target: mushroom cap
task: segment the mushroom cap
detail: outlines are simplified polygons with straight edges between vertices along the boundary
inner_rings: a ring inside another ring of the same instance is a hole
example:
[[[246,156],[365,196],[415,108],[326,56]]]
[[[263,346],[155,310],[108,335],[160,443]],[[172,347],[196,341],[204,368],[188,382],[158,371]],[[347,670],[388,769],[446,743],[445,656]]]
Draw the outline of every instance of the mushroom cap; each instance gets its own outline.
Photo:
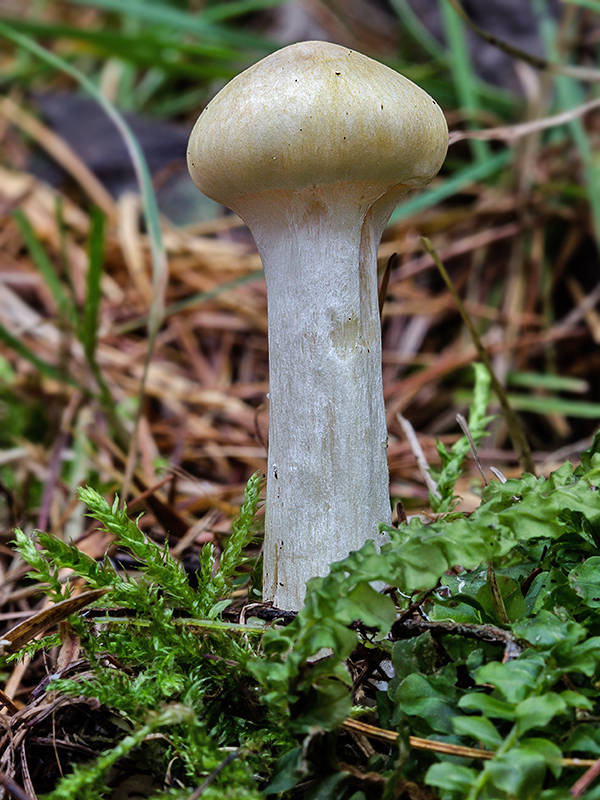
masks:
[[[188,167],[193,180],[204,194],[234,209],[242,197],[272,190],[297,190],[329,184],[354,183],[386,189],[397,186],[416,187],[426,184],[437,173],[445,157],[448,140],[447,124],[439,106],[427,93],[405,77],[378,62],[346,47],[320,41],[307,41],[287,46],[264,58],[231,80],[204,109],[191,132],[188,149]]]

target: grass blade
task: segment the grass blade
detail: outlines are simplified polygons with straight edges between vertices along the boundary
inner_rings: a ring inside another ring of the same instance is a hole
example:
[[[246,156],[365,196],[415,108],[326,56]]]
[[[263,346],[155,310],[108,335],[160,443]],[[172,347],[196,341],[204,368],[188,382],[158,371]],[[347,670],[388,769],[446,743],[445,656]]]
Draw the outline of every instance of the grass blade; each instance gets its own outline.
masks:
[[[133,472],[137,445],[137,432],[142,406],[141,399],[144,395],[151,358],[157,334],[164,318],[165,298],[168,275],[167,260],[162,238],[159,213],[151,177],[144,155],[136,138],[127,122],[113,104],[101,93],[91,80],[66,61],[45,49],[29,38],[12,30],[0,21],[0,34],[18,46],[35,55],[42,61],[60,71],[71,76],[80,86],[92,96],[113,122],[121,134],[133,164],[141,195],[142,210],[148,234],[152,259],[153,281],[153,295],[148,318],[148,341],[139,392],[140,398],[138,406],[124,480],[123,497],[127,494]]]
[[[240,16],[261,11],[267,10],[282,4],[289,0],[228,0],[228,2],[224,2],[214,6],[206,8],[202,11],[202,18],[211,22],[220,22]]]
[[[99,321],[99,310],[101,298],[101,282],[103,271],[104,249],[104,236],[105,218],[99,209],[93,209],[91,215],[91,224],[88,245],[88,267],[86,279],[86,294],[84,314],[81,323],[79,333],[80,338],[88,365],[96,381],[99,391],[98,399],[114,428],[117,439],[123,447],[127,447],[128,437],[117,414],[114,400],[109,387],[104,377],[96,356]]]
[[[60,24],[45,23],[34,20],[4,18],[3,22],[14,30],[31,36],[84,42],[106,57],[117,57],[128,63],[133,63],[140,67],[158,68],[168,75],[200,79],[231,76],[240,58],[240,49],[214,42],[182,42],[172,31],[146,26],[140,33],[120,31],[95,30]]]
[[[88,267],[86,279],[86,291],[85,306],[80,331],[80,338],[85,354],[89,361],[93,361],[95,357],[99,319],[99,310],[101,295],[101,281],[103,269],[104,243],[104,215],[97,209],[93,209],[91,216],[91,224],[88,249]]]
[[[54,380],[70,385],[83,391],[82,387],[69,375],[54,365],[40,358],[37,354],[0,324],[0,341],[34,366],[43,375]]]
[[[35,265],[42,276],[54,300],[60,318],[75,327],[78,320],[78,315],[73,300],[66,294],[60,279],[57,274],[55,268],[35,233],[26,215],[22,209],[16,209],[13,213],[13,217]]]
[[[564,0],[564,2],[571,4],[577,5],[582,7],[590,9],[595,12],[600,14],[600,0]]]
[[[444,0],[440,5],[445,32],[451,55],[450,66],[453,76],[458,98],[462,109],[469,117],[473,118],[479,110],[477,95],[477,88],[474,76],[475,74],[470,60],[469,49],[462,21],[454,8]],[[475,139],[472,143],[472,151],[478,163],[485,163],[490,155],[487,144]]]
[[[566,391],[578,393],[584,393],[589,390],[589,385],[587,381],[582,379],[545,373],[521,372],[510,372],[507,376],[507,384],[513,386],[543,389],[547,391]]]
[[[145,157],[137,140],[128,123],[112,103],[104,96],[90,79],[66,61],[45,49],[28,37],[11,30],[8,26],[0,21],[0,34],[18,46],[33,54],[50,66],[69,75],[87,92],[94,98],[113,122],[121,134],[133,164],[141,195],[142,209],[149,237],[153,268],[153,301],[149,316],[149,348],[151,351],[155,335],[163,318],[167,273],[167,261],[162,239],[159,212],[150,174]]]
[[[507,397],[512,408],[521,412],[536,414],[545,417],[551,414],[557,414],[576,419],[600,419],[600,403],[577,400],[573,400],[552,395],[542,395],[509,393]],[[472,394],[469,390],[458,389],[453,394],[456,403],[460,405],[472,402]]]
[[[574,418],[600,419],[600,403],[588,402],[566,399],[554,396],[542,396],[509,394],[509,400],[514,409],[545,415],[555,413]]]
[[[441,201],[459,192],[464,188],[475,182],[488,178],[508,166],[514,157],[514,150],[506,149],[492,156],[484,162],[472,164],[456,172],[449,178],[430,189],[415,195],[399,206],[393,213],[390,220],[391,223],[398,222],[435,205]]]
[[[193,308],[218,297],[241,286],[261,280],[264,280],[264,274],[262,269],[256,270],[215,287],[209,290],[191,295],[168,305],[165,311],[165,317],[169,317],[182,311],[188,308]],[[115,333],[120,334],[129,332],[144,325],[146,321],[146,317],[141,317],[126,321],[117,327]]]
[[[214,42],[225,43],[245,48],[259,48],[268,52],[276,47],[274,43],[262,37],[239,30],[235,30],[216,25],[208,19],[205,13],[193,14],[166,4],[144,2],[144,0],[129,0],[125,3],[121,0],[73,0],[80,5],[91,6],[131,17],[140,19],[144,22],[167,26],[179,32],[190,33],[203,36]]]
[[[600,247],[600,170],[583,123],[580,119],[574,119],[567,123],[573,139],[578,150],[582,165],[582,172],[590,205],[596,243]],[[556,87],[557,101],[561,111],[582,104],[584,100],[583,92],[580,84],[573,78],[560,73],[556,78]],[[556,36],[556,26],[548,10],[546,0],[535,0],[535,6],[542,18],[541,27],[542,38],[549,57],[556,61],[560,59]]]
[[[443,63],[448,63],[448,55],[441,44],[429,31],[423,24],[415,12],[406,0],[390,0],[390,4],[398,17],[402,25],[408,33],[414,40],[426,53],[437,61]]]

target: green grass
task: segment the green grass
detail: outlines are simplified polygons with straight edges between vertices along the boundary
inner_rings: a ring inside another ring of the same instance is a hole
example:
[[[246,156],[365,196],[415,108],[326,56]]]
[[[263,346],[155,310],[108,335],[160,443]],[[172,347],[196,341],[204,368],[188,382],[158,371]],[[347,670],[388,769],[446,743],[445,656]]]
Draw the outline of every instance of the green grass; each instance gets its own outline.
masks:
[[[456,89],[460,106],[467,118],[475,118],[480,108],[475,72],[469,54],[469,48],[462,20],[449,2],[441,2],[440,6],[445,32],[450,53],[448,61]],[[485,164],[490,156],[489,148],[486,142],[473,140],[471,144],[473,154],[477,163]]]
[[[567,126],[578,151],[581,162],[582,175],[590,206],[597,245],[600,245],[600,170],[597,157],[581,120],[577,119],[569,122]],[[557,105],[559,111],[576,106],[584,101],[585,95],[580,83],[565,75],[557,75],[555,81]],[[541,31],[547,54],[553,61],[561,61],[563,55],[558,48],[556,26],[548,11],[546,0],[535,0],[535,7],[542,16]]]

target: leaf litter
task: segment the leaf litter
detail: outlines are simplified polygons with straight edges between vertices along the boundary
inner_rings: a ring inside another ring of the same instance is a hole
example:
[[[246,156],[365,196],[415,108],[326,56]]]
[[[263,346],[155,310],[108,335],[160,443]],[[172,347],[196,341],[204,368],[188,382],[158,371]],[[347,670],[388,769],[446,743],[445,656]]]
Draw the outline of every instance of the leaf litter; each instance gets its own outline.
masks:
[[[455,133],[446,171],[431,187],[424,209],[393,221],[379,250],[381,274],[394,254],[383,306],[383,352],[392,497],[401,499],[410,524],[391,534],[401,544],[389,595],[378,601],[368,590],[369,578],[386,570],[370,551],[352,562],[356,584],[334,571],[328,590],[315,586],[305,613],[267,634],[260,654],[250,629],[265,627],[253,572],[261,537],[235,539],[230,530],[249,474],[265,472],[268,380],[265,293],[257,254],[240,221],[225,212],[181,229],[162,218],[162,234],[170,272],[165,319],[158,333],[143,397],[140,388],[148,345],[145,328],[152,301],[151,245],[136,196],[110,197],[75,152],[30,114],[19,91],[2,100],[2,280],[0,286],[2,436],[0,487],[3,496],[2,615],[8,630],[30,613],[30,638],[18,661],[7,661],[2,699],[13,729],[2,753],[2,772],[30,797],[45,790],[31,764],[73,763],[108,749],[114,755],[91,771],[77,771],[62,796],[96,796],[114,764],[127,764],[128,748],[171,747],[180,761],[175,775],[159,778],[172,791],[223,792],[224,780],[236,782],[238,797],[256,795],[243,761],[260,774],[252,750],[259,742],[271,765],[260,775],[263,788],[269,771],[288,792],[329,791],[332,798],[396,789],[411,797],[433,797],[423,778],[445,798],[507,796],[555,798],[548,775],[579,797],[594,783],[593,771],[576,780],[560,772],[586,752],[588,767],[600,753],[593,729],[596,611],[597,513],[584,494],[598,483],[591,455],[577,478],[561,463],[590,447],[599,411],[594,412],[598,384],[596,243],[576,143],[561,126],[582,117],[589,143],[597,143],[595,99],[551,114],[536,88],[515,117],[492,110],[483,132],[461,132],[461,113],[448,112]],[[442,471],[453,463],[452,445],[464,441],[455,419],[472,401],[474,346],[465,334],[454,302],[419,237],[430,237],[514,405],[528,401],[521,418],[540,478],[523,479],[502,418],[496,418],[486,439],[470,428],[489,487],[485,490],[474,462],[464,461],[445,483],[446,517],[431,513],[429,489],[415,457]],[[86,520],[76,487],[91,481],[108,497],[123,491],[128,463],[133,472],[126,499],[149,543],[167,544],[177,558],[163,574],[155,553],[153,574],[143,552]],[[59,606],[87,593],[93,564],[124,592],[118,606],[102,601],[38,639],[46,620],[42,587]],[[39,586],[10,545],[17,525],[30,532],[41,520],[43,528],[84,554],[55,547]],[[504,746],[514,774],[507,775],[500,753],[489,770],[470,760],[460,767],[419,754],[407,768],[404,741],[479,757],[486,739]],[[469,136],[510,142],[503,171],[469,179]],[[189,705],[212,723],[216,741],[205,741],[177,704],[199,640],[207,687],[186,683]],[[64,188],[51,188],[25,167],[32,144],[43,147],[70,175]],[[163,648],[174,630],[187,632],[170,668],[145,652],[135,626],[153,629]],[[289,733],[270,739],[257,684],[278,721],[287,720],[302,749],[293,751]],[[242,699],[243,714],[228,721],[211,700],[231,692]],[[547,374],[586,382],[583,395],[547,388],[541,379]],[[492,562],[509,625],[499,625],[497,602],[483,591]],[[201,574],[213,600],[199,612],[187,589]],[[246,602],[251,602],[248,637],[225,644]],[[136,616],[135,599],[145,581],[156,611]],[[556,716],[565,723],[558,758],[547,730]],[[235,571],[222,585],[209,582],[228,553]],[[95,243],[91,201],[105,212],[102,241]],[[415,676],[384,673],[390,661],[412,663]],[[97,325],[82,313],[95,290],[99,306]],[[142,706],[161,697],[166,710],[150,720]],[[158,695],[144,686],[144,659],[153,668]],[[128,455],[128,435],[139,413],[135,459]],[[339,749],[339,762],[317,755],[327,740]],[[353,735],[307,732],[306,725],[332,730],[339,723]],[[406,439],[400,418],[410,419],[419,447]],[[43,272],[25,235],[56,272]],[[97,289],[90,280],[93,258],[102,260]],[[526,373],[541,376],[524,391],[518,381]],[[335,657],[311,660],[328,642]],[[277,654],[293,640],[295,648],[280,665]],[[585,52],[584,15],[578,16],[581,52]],[[509,480],[500,488],[491,476],[492,467]],[[353,700],[363,707],[362,716],[349,718]],[[119,730],[133,738],[118,752]],[[274,759],[287,749],[289,769]],[[184,742],[199,764],[186,763]],[[516,586],[525,606],[511,604]],[[352,45],[366,49],[356,28]],[[135,680],[139,704],[126,685]],[[497,526],[497,539],[480,533]],[[329,613],[331,628],[316,623]],[[458,188],[444,195],[450,178]]]

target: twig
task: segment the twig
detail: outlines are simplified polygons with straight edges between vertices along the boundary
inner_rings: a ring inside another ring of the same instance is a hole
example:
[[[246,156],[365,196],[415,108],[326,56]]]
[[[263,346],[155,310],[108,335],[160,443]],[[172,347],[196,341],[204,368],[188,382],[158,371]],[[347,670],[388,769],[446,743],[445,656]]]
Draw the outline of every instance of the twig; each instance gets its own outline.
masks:
[[[489,468],[498,480],[503,484],[507,483],[507,479],[501,471],[501,470],[497,468],[494,466],[490,466]]]
[[[527,63],[537,69],[551,73],[567,75],[578,80],[593,82],[600,81],[600,71],[596,69],[572,65],[561,64],[533,54],[523,50],[503,40],[481,27],[470,18],[458,0],[447,0],[466,24],[485,41],[511,56]]]
[[[0,783],[9,793],[16,800],[32,800],[31,796],[24,791],[15,781],[4,772],[0,772]]]
[[[401,618],[395,622],[392,628],[392,638],[400,637],[400,631],[419,633],[429,631],[438,631],[449,634],[464,636],[495,644],[503,644],[505,647],[504,660],[514,659],[520,655],[522,648],[510,631],[492,625],[469,623],[459,623],[447,620],[427,620],[412,617],[408,619]]]
[[[117,213],[114,200],[92,171],[67,143],[53,131],[27,112],[18,104],[9,97],[5,97],[0,100],[0,115],[18,127],[35,140],[37,144],[47,151],[56,162],[72,176],[84,190],[95,204],[111,219],[116,219]]]
[[[458,413],[456,416],[456,420],[460,427],[464,435],[467,439],[476,465],[481,475],[484,485],[488,484],[475,444],[469,429],[467,421],[462,414]]]
[[[227,755],[225,759],[212,771],[201,785],[189,796],[188,800],[197,800],[214,781],[222,771],[228,765],[239,756],[240,751],[237,749]]]
[[[422,244],[432,258],[455,302],[462,318],[470,334],[478,353],[479,357],[489,371],[492,385],[500,403],[505,418],[512,443],[519,456],[523,469],[535,475],[536,471],[528,441],[524,434],[518,417],[510,405],[506,392],[496,375],[486,350],[468,314],[456,289],[430,240],[426,237],[421,237]]]
[[[461,141],[469,139],[512,141],[538,131],[562,125],[582,116],[595,109],[600,108],[600,98],[591,101],[555,115],[541,118],[518,124],[474,131],[452,131],[449,135],[449,146]]]
[[[409,744],[412,748],[468,758],[492,759],[496,755],[492,751],[431,740],[418,737],[409,736]],[[386,742],[395,742],[399,736],[397,732],[384,729],[348,717],[342,724],[343,728],[350,731],[357,732],[375,739]],[[594,760],[574,758],[562,758],[561,762],[562,766],[571,767],[592,766],[600,763]]]
[[[70,435],[69,430],[82,402],[82,395],[76,391],[71,397],[69,403],[62,416],[59,433],[51,449],[50,456],[50,461],[44,483],[36,527],[43,531],[47,530],[50,522],[50,509],[53,496],[61,474],[63,452],[68,443]]]
[[[408,621],[418,619],[414,617],[415,611],[421,613],[421,608],[423,604],[427,599],[439,589],[439,580],[435,587],[432,587],[419,595],[417,599],[411,602],[407,609],[402,612],[395,622],[395,627],[401,627]],[[405,627],[410,627],[410,623],[409,625]]]
[[[19,708],[15,705],[10,697],[0,688],[0,706],[3,706],[5,708],[9,715],[13,716],[12,715],[18,712]],[[6,641],[5,639],[1,641]]]
[[[506,609],[503,596],[499,587],[494,569],[492,564],[489,560],[487,563],[487,581],[491,592],[493,604],[497,615],[501,623],[508,625],[510,622]]]
[[[588,788],[591,783],[600,775],[600,758],[594,762],[584,774],[574,783],[569,792],[572,797],[581,797]]]
[[[439,499],[441,495],[435,482],[431,477],[429,464],[419,442],[413,427],[411,423],[401,413],[397,413],[396,418],[402,428],[411,449],[416,459],[419,470],[430,493],[435,497]]]

